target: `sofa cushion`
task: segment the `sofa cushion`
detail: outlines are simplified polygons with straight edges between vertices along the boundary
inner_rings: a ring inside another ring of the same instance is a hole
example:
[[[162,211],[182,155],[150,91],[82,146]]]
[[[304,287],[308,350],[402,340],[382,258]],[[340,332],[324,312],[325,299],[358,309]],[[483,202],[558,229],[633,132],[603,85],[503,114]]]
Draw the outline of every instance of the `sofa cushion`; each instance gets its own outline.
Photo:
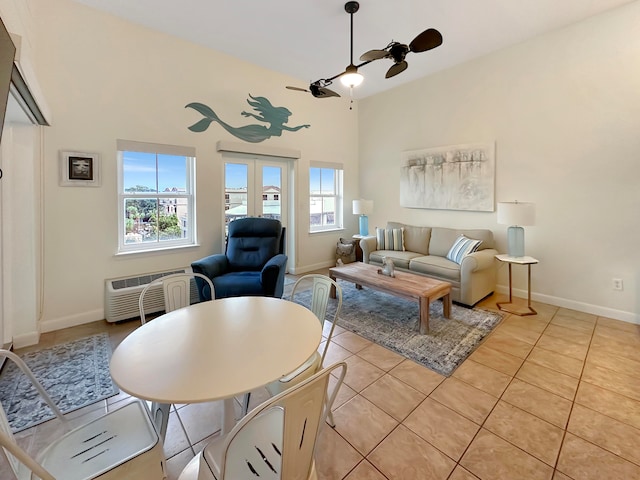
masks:
[[[397,222],[387,222],[387,228],[404,228],[404,243],[406,251],[415,252],[425,255],[429,255],[429,246],[431,234],[431,227],[424,227],[407,225]]]
[[[429,255],[435,255],[445,257],[453,244],[460,235],[464,235],[469,238],[477,239],[482,241],[477,250],[482,250],[488,248],[494,248],[493,231],[485,229],[452,229],[440,227],[433,227],[431,233],[431,239],[429,245]]]
[[[378,250],[370,253],[369,259],[370,263],[382,265],[384,256],[385,257],[392,260],[396,268],[409,269],[409,262],[414,258],[419,257],[422,255],[414,252],[404,251],[404,252],[388,250]]]
[[[440,256],[429,255],[427,256],[421,256],[411,259],[409,266],[409,268],[412,272],[424,274],[431,276],[436,277],[445,281],[460,282],[460,265],[452,261]]]
[[[446,258],[457,263],[457,264],[461,264],[464,257],[477,250],[482,241],[468,238],[461,234],[456,240],[450,249],[446,256]]]
[[[398,228],[388,229],[376,228],[377,250],[384,250],[403,251],[405,250],[403,236],[404,228]]]

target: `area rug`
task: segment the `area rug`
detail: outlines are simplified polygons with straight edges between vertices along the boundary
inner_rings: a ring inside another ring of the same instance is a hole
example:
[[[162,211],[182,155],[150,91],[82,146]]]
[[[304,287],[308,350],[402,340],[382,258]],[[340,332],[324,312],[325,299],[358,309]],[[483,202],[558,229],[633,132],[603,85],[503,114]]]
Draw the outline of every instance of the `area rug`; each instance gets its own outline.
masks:
[[[111,349],[108,333],[101,333],[42,350],[20,355],[64,414],[117,394],[119,390],[112,382],[109,371],[109,363],[111,355]],[[8,359],[0,375],[0,402],[5,410],[11,427],[15,433],[56,417],[51,410],[42,399],[30,381],[14,363]]]
[[[502,319],[502,313],[473,308],[473,309],[452,305],[449,320],[443,317],[442,302],[436,301],[430,305],[429,335],[421,335],[418,330],[419,311],[417,302],[413,302],[367,288],[358,291],[352,283],[340,282],[343,292],[343,305],[337,324],[346,329],[419,363],[440,374],[448,376],[463,362]],[[296,293],[296,301],[308,306],[310,299],[310,291]],[[337,304],[335,300],[331,300],[327,311],[334,313]]]

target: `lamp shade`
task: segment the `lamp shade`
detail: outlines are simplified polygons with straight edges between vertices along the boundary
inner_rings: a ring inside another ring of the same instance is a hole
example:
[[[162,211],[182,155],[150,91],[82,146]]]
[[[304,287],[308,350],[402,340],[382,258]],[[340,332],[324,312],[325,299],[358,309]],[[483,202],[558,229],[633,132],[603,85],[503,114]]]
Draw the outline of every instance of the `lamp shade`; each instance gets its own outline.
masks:
[[[373,200],[366,200],[360,199],[358,200],[353,200],[352,206],[354,215],[366,215],[372,213],[373,209]]]
[[[535,224],[535,205],[532,203],[520,202],[516,201],[514,202],[499,202],[497,205],[497,220],[498,224],[524,226],[530,226]]]
[[[344,74],[341,75],[340,79],[342,84],[346,87],[356,87],[360,85],[363,80],[363,76],[358,72],[356,67],[351,63],[346,69]]]

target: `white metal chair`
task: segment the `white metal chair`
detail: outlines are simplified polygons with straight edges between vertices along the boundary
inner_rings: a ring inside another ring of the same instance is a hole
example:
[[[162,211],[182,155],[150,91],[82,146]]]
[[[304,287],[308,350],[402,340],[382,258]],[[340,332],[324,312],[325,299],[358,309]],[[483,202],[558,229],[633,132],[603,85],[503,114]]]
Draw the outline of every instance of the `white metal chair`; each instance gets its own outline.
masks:
[[[323,328],[323,333],[326,337],[326,341],[321,353],[317,351],[297,369],[274,382],[265,386],[271,395],[276,395],[311,376],[321,369],[335,328],[336,321],[340,313],[342,305],[342,290],[338,283],[326,275],[316,274],[309,274],[299,278],[294,285],[291,293],[290,300],[295,302],[295,294],[302,288],[312,282],[311,292],[310,309],[317,317]],[[327,318],[327,310],[332,286],[335,288],[337,303],[335,312]],[[334,427],[335,425],[330,409],[327,413],[330,426]]]
[[[191,305],[191,297],[192,281],[198,278],[205,282],[205,289],[208,285],[211,294],[210,299],[215,299],[215,291],[214,286],[211,280],[203,274],[190,272],[188,273],[179,273],[163,276],[147,284],[140,294],[139,301],[140,319],[142,324],[146,324],[145,307],[145,299],[146,295],[159,295],[160,291],[156,287],[162,284],[162,291],[165,307],[165,312],[169,312]],[[164,440],[166,436],[171,405],[152,402],[150,407],[151,415],[161,437]]]
[[[192,279],[199,278],[209,287],[211,294],[210,298],[215,298],[215,292],[213,282],[203,274],[191,273],[179,273],[163,276],[147,284],[140,294],[139,301],[140,318],[142,324],[146,323],[145,308],[145,297],[152,294],[157,295],[161,294],[155,287],[162,284],[162,292],[165,308],[165,312],[170,312],[187,306],[191,304],[191,297]]]
[[[91,479],[110,480],[129,478],[148,480],[157,480],[165,478],[164,469],[164,456],[162,444],[145,408],[141,401],[134,401],[88,423],[73,429],[64,435],[52,440],[47,447],[34,458],[18,445],[10,427],[4,410],[0,404],[0,442],[17,480],[31,480],[34,475],[43,480],[87,480]],[[67,425],[67,420],[24,362],[15,354],[6,350],[0,350],[0,356],[10,359],[28,376],[44,400],[63,423]]]
[[[326,414],[326,410],[330,409],[346,373],[347,363],[341,362],[324,369],[302,382],[269,399],[248,413],[228,434],[209,443],[202,452],[193,458],[180,475],[179,480],[230,480],[256,478],[273,480],[316,479],[314,451],[319,432]],[[338,377],[337,383],[330,396],[328,392],[329,379],[332,372]]]

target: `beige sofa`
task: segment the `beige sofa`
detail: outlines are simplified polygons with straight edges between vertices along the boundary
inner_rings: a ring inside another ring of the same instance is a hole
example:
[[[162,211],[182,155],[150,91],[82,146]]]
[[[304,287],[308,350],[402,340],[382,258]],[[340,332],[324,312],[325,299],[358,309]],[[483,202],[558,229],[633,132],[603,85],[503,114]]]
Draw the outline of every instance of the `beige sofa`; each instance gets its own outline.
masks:
[[[404,251],[388,250],[377,250],[377,240],[375,236],[361,238],[360,244],[363,254],[363,262],[382,266],[383,256],[392,259],[396,269],[408,271],[451,283],[452,287],[451,293],[453,301],[468,306],[472,306],[493,292],[496,284],[496,264],[493,234],[491,230],[479,229],[462,230],[437,227],[415,226],[390,221],[385,228],[403,228]],[[460,264],[446,258],[451,247],[461,234],[473,239],[482,240],[478,250],[464,257]]]

